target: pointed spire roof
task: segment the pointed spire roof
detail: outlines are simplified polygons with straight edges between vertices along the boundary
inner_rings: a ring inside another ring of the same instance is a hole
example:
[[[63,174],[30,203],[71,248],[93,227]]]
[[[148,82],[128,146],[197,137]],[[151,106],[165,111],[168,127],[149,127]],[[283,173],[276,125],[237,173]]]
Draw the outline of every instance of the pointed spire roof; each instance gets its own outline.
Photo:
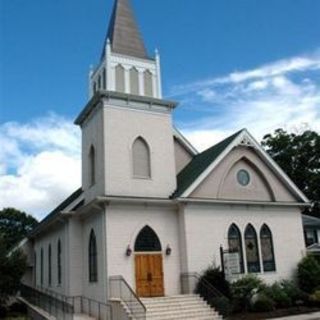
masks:
[[[115,0],[113,11],[107,34],[106,41],[110,40],[111,44],[112,51],[116,53],[132,56],[140,58],[148,58],[147,54],[141,34],[138,27],[130,1],[131,0]],[[104,57],[104,49],[103,51],[102,57]]]

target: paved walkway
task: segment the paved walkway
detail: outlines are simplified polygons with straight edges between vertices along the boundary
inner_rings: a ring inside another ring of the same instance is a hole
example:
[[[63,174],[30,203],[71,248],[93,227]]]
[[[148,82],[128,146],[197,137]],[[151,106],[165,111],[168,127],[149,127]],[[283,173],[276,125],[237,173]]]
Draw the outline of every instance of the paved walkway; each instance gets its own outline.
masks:
[[[316,312],[318,313],[312,313],[301,315],[286,317],[276,318],[272,320],[320,320],[320,312]]]

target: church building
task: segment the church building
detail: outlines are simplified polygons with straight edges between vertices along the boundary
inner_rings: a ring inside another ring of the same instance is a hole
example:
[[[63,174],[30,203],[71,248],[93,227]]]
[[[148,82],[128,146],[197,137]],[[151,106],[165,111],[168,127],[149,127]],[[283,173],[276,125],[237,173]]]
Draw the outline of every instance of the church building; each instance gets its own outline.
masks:
[[[167,100],[162,96],[160,55],[157,51],[153,57],[147,51],[129,0],[115,0],[114,7],[100,60],[96,68],[89,73],[90,99],[74,122],[82,131],[82,186],[47,216],[29,236],[28,247],[30,267],[23,281],[32,288],[71,297],[83,297],[114,306],[126,300],[121,289],[127,290],[143,304],[151,297],[171,297],[191,292],[198,275],[210,266],[222,267],[231,281],[247,274],[256,274],[268,283],[293,277],[297,264],[305,254],[305,247],[301,210],[309,201],[286,174],[271,158],[245,128],[203,152],[199,153],[174,126],[172,116],[178,106],[177,102]],[[125,315],[134,312],[127,303],[122,315],[112,319],[125,319]],[[185,316],[180,319],[199,319]]]

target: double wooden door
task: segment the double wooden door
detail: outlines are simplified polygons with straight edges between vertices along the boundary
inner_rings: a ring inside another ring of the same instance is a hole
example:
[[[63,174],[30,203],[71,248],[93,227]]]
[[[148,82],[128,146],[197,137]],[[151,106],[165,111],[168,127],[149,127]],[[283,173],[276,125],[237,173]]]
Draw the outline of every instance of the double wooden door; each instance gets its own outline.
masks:
[[[164,296],[163,266],[162,254],[142,254],[135,256],[135,261],[136,287],[137,295],[140,297],[159,297]]]

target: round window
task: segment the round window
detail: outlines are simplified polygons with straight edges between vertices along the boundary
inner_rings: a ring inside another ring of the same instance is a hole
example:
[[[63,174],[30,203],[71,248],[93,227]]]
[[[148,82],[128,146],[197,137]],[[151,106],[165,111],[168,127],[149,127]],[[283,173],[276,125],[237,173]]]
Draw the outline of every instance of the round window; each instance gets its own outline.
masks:
[[[241,170],[239,171],[238,171],[237,175],[237,179],[240,185],[245,186],[247,186],[250,182],[250,177],[249,173],[245,170]]]

